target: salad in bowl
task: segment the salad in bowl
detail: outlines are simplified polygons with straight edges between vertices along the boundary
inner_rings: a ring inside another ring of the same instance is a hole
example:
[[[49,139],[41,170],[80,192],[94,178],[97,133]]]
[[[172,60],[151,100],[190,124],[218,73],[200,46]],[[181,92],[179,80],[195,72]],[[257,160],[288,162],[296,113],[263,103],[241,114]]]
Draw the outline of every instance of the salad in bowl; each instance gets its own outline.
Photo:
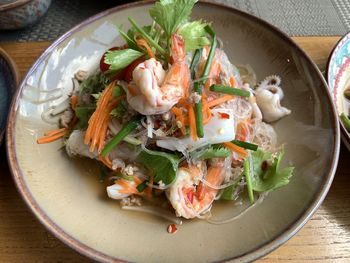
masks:
[[[58,129],[46,132],[36,143],[42,144],[63,139],[66,152],[71,158],[80,157],[91,158],[99,163],[106,185],[106,193],[110,198],[119,200],[123,209],[153,213],[180,224],[179,218],[201,218],[213,223],[225,223],[235,218],[217,222],[211,219],[211,209],[215,202],[222,200],[239,203],[241,196],[247,194],[251,204],[261,201],[267,193],[288,184],[293,174],[293,167],[280,167],[284,152],[282,146],[277,145],[277,134],[271,124],[292,113],[280,104],[284,96],[281,77],[274,75],[258,80],[251,66],[234,65],[227,56],[223,44],[208,20],[190,21],[190,14],[197,0],[160,0],[148,11],[153,21],[150,25],[142,26],[130,17],[131,28],[126,32],[119,26],[119,33],[125,41],[124,45],[111,48],[101,56],[100,67],[92,75],[81,69],[73,77],[74,88],[65,101],[44,111],[41,119],[48,121],[55,116],[59,116]]]

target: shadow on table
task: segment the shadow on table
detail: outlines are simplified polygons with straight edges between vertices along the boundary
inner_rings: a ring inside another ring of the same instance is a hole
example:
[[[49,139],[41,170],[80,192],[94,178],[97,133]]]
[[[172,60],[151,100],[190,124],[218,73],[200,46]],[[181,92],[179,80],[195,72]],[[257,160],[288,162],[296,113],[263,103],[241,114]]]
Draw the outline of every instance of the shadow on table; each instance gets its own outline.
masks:
[[[339,162],[336,174],[333,183],[327,196],[318,213],[322,213],[324,209],[326,213],[324,215],[330,224],[336,224],[340,231],[344,230],[348,232],[350,231],[350,164],[350,153],[344,145],[342,145],[340,155]]]

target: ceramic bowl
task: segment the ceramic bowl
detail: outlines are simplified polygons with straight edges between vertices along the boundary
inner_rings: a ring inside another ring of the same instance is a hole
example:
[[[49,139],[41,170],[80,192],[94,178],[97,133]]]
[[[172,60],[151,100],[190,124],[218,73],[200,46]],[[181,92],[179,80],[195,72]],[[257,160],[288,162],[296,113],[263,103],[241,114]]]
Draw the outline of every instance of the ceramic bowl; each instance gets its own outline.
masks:
[[[62,149],[62,141],[44,145],[37,145],[36,140],[44,131],[57,127],[46,123],[41,118],[41,112],[59,101],[71,91],[73,74],[80,69],[92,72],[97,69],[100,57],[109,47],[122,44],[116,25],[124,24],[125,29],[129,28],[127,18],[132,16],[141,25],[151,23],[147,10],[153,2],[139,2],[107,10],[89,19],[74,28],[51,45],[34,64],[23,81],[12,107],[8,125],[7,149],[12,173],[20,193],[33,212],[45,226],[61,240],[84,255],[103,262],[125,261],[142,262],[208,262],[232,259],[241,262],[251,261],[268,253],[292,237],[314,213],[326,195],[333,178],[339,154],[339,128],[336,112],[328,92],[326,83],[317,67],[299,47],[284,34],[264,21],[234,9],[201,1],[194,9],[192,18],[212,21],[216,33],[221,39],[232,62],[236,64],[250,64],[260,80],[273,73],[282,76],[285,94],[284,105],[292,110],[292,114],[275,124],[280,143],[285,145],[285,161],[296,166],[295,174],[289,185],[268,195],[265,200],[231,223],[220,225],[213,225],[201,220],[185,221],[173,235],[167,233],[168,222],[153,216],[121,210],[117,202],[106,198],[105,187],[98,182],[98,168],[89,160],[68,158]],[[213,212],[215,219],[225,219],[239,213],[242,208],[231,203],[216,204]]]
[[[350,100],[345,98],[344,93],[345,89],[350,88],[350,32],[344,36],[344,37],[340,39],[331,53],[328,61],[327,72],[327,77],[329,89],[333,100],[339,115],[343,113],[348,116],[350,113]],[[345,128],[341,121],[340,123],[341,129],[341,133],[342,141],[350,151],[350,135]]]
[[[34,23],[44,15],[48,9],[51,3],[51,0],[7,0],[3,3],[0,3],[0,29],[3,30],[17,29],[25,27]]]
[[[2,144],[3,139],[6,126],[7,117],[11,102],[12,97],[16,89],[19,84],[19,75],[17,67],[13,60],[10,57],[4,50],[0,48],[0,144]]]

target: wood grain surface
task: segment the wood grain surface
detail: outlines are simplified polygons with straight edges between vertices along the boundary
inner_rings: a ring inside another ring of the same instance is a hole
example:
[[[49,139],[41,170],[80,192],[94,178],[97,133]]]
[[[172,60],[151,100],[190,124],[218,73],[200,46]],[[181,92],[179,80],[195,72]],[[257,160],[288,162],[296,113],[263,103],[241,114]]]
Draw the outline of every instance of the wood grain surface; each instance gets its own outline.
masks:
[[[288,262],[292,263],[303,262],[350,262],[350,168],[350,154],[344,146],[342,146],[339,163],[335,179],[329,193],[321,207],[313,217],[302,229],[299,233],[286,243],[276,250],[256,262]],[[0,152],[0,242],[0,262],[88,262],[90,261],[67,247],[46,231],[31,213],[22,200],[16,190],[7,165],[4,145]],[[17,64],[22,78],[35,60],[50,43],[45,42],[37,43],[1,43],[0,46],[10,54]],[[340,37],[299,37],[294,39],[311,57],[318,65],[321,71],[325,71],[328,55]]]

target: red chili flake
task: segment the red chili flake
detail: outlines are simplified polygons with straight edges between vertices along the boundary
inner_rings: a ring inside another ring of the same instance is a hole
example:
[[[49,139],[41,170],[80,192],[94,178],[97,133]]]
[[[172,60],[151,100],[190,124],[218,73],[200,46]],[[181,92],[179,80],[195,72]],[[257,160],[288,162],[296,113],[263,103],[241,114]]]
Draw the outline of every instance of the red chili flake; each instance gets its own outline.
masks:
[[[177,232],[177,228],[176,224],[170,224],[167,229],[167,232],[171,234],[175,234]]]
[[[224,113],[218,112],[218,113],[220,117],[220,118],[225,119],[229,119],[230,117],[230,115],[226,113]]]

